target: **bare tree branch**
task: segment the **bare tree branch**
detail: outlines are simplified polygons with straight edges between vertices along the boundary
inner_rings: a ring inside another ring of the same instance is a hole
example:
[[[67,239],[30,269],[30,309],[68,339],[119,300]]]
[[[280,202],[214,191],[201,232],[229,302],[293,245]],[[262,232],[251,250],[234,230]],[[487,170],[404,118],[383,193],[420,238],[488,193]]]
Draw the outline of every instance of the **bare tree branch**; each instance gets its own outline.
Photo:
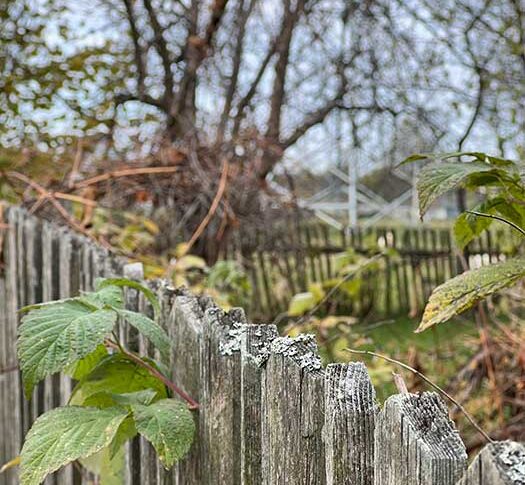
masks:
[[[154,37],[154,44],[162,62],[164,74],[164,96],[165,104],[171,107],[174,94],[174,83],[171,68],[172,65],[171,58],[167,44],[163,34],[163,28],[160,24],[155,11],[150,0],[144,0],[144,5],[148,13]]]
[[[220,144],[223,140],[231,109],[234,96],[237,89],[238,78],[243,55],[243,49],[246,26],[247,22],[257,0],[250,0],[248,5],[245,9],[243,0],[240,0],[237,15],[237,22],[238,26],[237,41],[233,57],[233,66],[232,73],[230,77],[226,94],[225,101],[217,133],[217,143]]]
[[[137,70],[137,88],[139,96],[143,96],[145,92],[145,82],[146,70],[145,68],[142,49],[140,45],[140,35],[136,23],[135,15],[133,9],[133,5],[131,0],[123,0],[125,5],[132,40],[134,48],[134,52],[135,66]]]

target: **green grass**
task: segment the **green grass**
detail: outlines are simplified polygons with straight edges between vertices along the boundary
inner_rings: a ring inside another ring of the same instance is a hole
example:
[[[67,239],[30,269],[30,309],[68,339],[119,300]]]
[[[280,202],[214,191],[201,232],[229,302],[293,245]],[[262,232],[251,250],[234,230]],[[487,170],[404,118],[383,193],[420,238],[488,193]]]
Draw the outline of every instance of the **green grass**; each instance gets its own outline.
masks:
[[[362,360],[366,363],[380,401],[384,401],[388,396],[397,392],[393,382],[392,371],[401,374],[408,383],[413,383],[415,378],[413,374],[381,359],[348,353],[344,349],[368,350],[394,358],[417,367],[419,371],[438,384],[444,386],[455,376],[460,368],[465,364],[475,351],[473,343],[477,333],[474,323],[466,319],[457,319],[420,334],[415,334],[414,330],[418,324],[418,320],[402,317],[395,320],[369,324],[358,324],[350,327],[347,334],[331,343],[331,353],[322,347],[321,351],[325,360],[350,361]],[[421,385],[421,390],[429,387]]]

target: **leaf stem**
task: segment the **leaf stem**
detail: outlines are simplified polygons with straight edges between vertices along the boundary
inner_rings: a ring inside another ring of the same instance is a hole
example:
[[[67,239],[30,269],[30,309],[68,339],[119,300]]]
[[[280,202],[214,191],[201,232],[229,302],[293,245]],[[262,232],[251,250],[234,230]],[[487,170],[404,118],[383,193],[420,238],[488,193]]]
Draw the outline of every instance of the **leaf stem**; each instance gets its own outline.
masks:
[[[189,409],[194,410],[199,409],[199,404],[185,392],[156,369],[134,353],[126,349],[119,344],[110,340],[106,340],[105,342],[107,346],[117,349],[140,366],[146,369],[150,374],[158,379],[171,390],[188,403]]]
[[[466,210],[465,212],[481,217],[484,217],[494,219],[505,223],[509,225],[519,232],[524,236],[525,236],[525,230],[516,224],[502,217],[496,215],[470,210]]]
[[[399,366],[413,373],[422,379],[428,384],[452,402],[460,410],[475,429],[490,443],[494,443],[494,440],[478,425],[474,419],[459,402],[444,390],[419,371],[408,365],[395,359],[367,350],[362,350],[346,349],[349,353],[373,356],[384,360]]]

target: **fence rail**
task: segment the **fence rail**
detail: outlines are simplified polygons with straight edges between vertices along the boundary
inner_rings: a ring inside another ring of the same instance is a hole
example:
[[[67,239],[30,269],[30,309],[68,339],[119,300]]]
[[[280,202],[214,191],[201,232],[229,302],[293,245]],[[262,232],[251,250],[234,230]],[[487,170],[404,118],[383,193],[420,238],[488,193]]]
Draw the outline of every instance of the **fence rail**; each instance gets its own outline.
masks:
[[[394,255],[388,256],[378,268],[364,272],[361,276],[361,286],[357,294],[352,296],[345,307],[345,313],[361,316],[371,313],[381,317],[411,313],[416,314],[422,310],[433,289],[448,279],[464,271],[462,258],[466,256],[471,267],[476,267],[503,259],[514,252],[519,245],[519,239],[504,227],[496,227],[477,238],[468,245],[464,254],[458,251],[451,228],[417,227],[372,227],[365,229],[359,227],[337,231],[325,225],[305,225],[291,219],[285,227],[274,231],[260,231],[250,236],[239,232],[233,236],[220,255],[224,259],[235,259],[240,261],[249,274],[253,290],[253,297],[248,313],[255,319],[266,320],[286,311],[290,300],[294,294],[306,291],[310,283],[326,281],[337,276],[335,255],[351,249],[362,256],[388,248],[394,250]]]
[[[199,401],[196,438],[189,455],[171,471],[165,471],[159,464],[150,445],[143,439],[136,439],[127,446],[124,484],[129,485],[293,484],[424,485],[497,485],[525,483],[525,447],[519,443],[501,442],[487,445],[468,469],[465,448],[439,396],[433,393],[395,395],[389,398],[381,410],[376,401],[375,392],[363,363],[332,364],[323,369],[313,336],[280,337],[273,325],[249,325],[242,309],[222,312],[210,299],[196,297],[182,290],[175,290],[160,281],[152,284],[159,297],[162,310],[159,320],[173,341],[172,380]],[[58,405],[64,405],[72,384],[68,378],[53,376],[37,387],[30,402],[24,400],[19,372],[7,370],[16,364],[15,342],[18,322],[17,307],[52,298],[66,297],[91,288],[95,277],[123,274],[140,277],[137,265],[127,265],[86,239],[38,220],[16,207],[7,212],[8,228],[4,230],[3,271],[0,281],[0,378],[0,462],[7,461],[19,453],[24,435],[39,414]],[[92,484],[91,477],[70,466],[45,480],[48,485]],[[151,355],[151,347],[134,330],[121,328],[120,337],[131,348]],[[133,289],[125,294],[128,308],[152,314],[149,303]],[[0,485],[18,484],[17,471],[12,469],[0,476]]]

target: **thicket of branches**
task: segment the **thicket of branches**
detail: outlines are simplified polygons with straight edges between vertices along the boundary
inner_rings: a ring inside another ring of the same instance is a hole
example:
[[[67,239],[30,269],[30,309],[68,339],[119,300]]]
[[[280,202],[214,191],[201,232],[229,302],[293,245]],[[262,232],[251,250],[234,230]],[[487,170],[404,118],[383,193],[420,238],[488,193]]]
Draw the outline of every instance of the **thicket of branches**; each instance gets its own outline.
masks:
[[[129,206],[146,199],[154,209],[168,209],[176,227],[183,219],[191,233],[206,214],[217,193],[223,166],[228,163],[227,185],[212,222],[213,236],[270,206],[276,197],[264,195],[265,177],[277,167],[287,153],[325,152],[320,140],[343,136],[348,146],[366,146],[379,158],[397,160],[415,149],[464,148],[469,141],[481,137],[507,156],[524,149],[525,7],[517,0],[406,1],[374,0],[95,0],[86,4],[64,0],[43,2],[23,0],[0,3],[1,32],[0,67],[0,137],[5,159],[27,174],[37,173],[43,186],[95,200],[111,197],[112,206]],[[181,167],[169,175],[130,180],[109,178],[105,183],[80,191],[71,182],[71,166],[77,180],[116,168],[159,165]],[[59,159],[66,167],[55,174],[45,167]]]

